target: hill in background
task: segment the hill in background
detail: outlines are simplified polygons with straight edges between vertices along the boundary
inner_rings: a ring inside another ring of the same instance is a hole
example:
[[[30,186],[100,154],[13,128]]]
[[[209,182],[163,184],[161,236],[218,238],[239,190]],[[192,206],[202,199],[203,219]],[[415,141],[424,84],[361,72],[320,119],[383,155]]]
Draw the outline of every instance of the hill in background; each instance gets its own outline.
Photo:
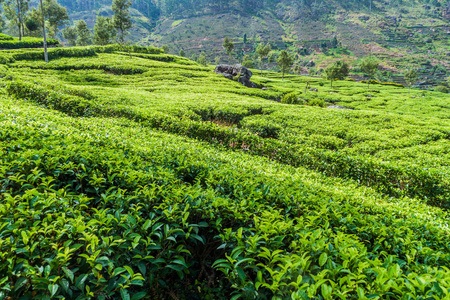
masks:
[[[450,25],[450,0],[436,0],[404,1],[400,0],[384,1],[336,1],[332,0],[318,1],[286,1],[278,0],[256,1],[251,0],[231,1],[169,1],[133,0],[132,13],[135,24],[130,40],[143,45],[169,46],[170,53],[178,53],[182,48],[188,57],[194,58],[203,52],[209,61],[228,61],[222,46],[223,39],[227,36],[233,39],[236,45],[232,63],[241,62],[245,55],[250,55],[250,59],[255,60],[254,54],[256,46],[259,42],[269,42],[274,50],[288,49],[296,55],[296,72],[302,74],[317,74],[328,64],[339,58],[354,63],[358,58],[372,54],[383,60],[382,71],[378,75],[379,80],[384,81],[403,82],[402,77],[398,75],[410,64],[421,70],[421,84],[425,87],[438,84],[447,78],[450,67]],[[76,1],[60,0],[59,2],[67,8],[72,20],[84,19],[92,29],[97,15],[111,16],[111,0],[80,0]],[[330,44],[335,36],[339,42],[340,51],[330,50]],[[276,64],[268,64],[268,69],[277,70]]]

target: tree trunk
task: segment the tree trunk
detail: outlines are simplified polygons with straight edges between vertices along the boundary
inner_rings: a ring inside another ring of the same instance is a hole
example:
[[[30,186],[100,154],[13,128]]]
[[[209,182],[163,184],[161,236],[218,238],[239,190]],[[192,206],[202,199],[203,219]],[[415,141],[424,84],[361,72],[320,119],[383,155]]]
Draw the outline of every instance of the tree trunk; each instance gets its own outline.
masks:
[[[370,88],[370,77],[368,80],[368,92]]]
[[[48,63],[47,41],[46,34],[45,21],[43,5],[43,0],[40,0],[41,11],[42,15],[43,32],[44,46],[44,58],[46,63]]]
[[[22,39],[22,22],[21,13],[20,0],[16,0],[17,4],[18,21],[19,37],[19,41],[23,40]]]
[[[260,64],[261,78],[262,76],[262,60],[261,58]]]

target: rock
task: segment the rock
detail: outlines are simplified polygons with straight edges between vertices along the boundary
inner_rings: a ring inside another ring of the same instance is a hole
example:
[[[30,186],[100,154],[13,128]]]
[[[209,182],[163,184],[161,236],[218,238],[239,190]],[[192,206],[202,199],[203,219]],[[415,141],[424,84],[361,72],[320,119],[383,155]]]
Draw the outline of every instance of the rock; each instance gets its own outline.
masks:
[[[317,92],[318,92],[318,89],[314,88],[312,88],[308,91]]]
[[[262,90],[267,90],[267,88],[265,87],[263,87]]]
[[[342,109],[353,110],[353,108],[349,108],[337,105],[331,105],[326,108],[331,109]]]
[[[222,75],[228,79],[232,80],[237,77],[237,81],[243,84],[244,86],[252,88],[256,88],[257,86],[256,84],[250,81],[250,79],[253,75],[251,71],[247,68],[239,64],[232,66],[234,65],[228,65],[220,64],[222,65],[217,65],[214,72],[218,74]]]

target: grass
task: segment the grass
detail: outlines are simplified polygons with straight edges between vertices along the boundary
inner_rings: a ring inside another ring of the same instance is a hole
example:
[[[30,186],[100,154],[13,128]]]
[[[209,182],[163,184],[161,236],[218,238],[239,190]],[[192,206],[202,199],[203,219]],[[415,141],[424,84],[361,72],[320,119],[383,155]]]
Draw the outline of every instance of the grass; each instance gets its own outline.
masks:
[[[68,299],[111,298],[133,299],[156,298],[223,299],[227,298],[324,299],[390,298],[395,299],[446,298],[450,290],[447,266],[450,261],[448,232],[449,160],[450,115],[445,110],[450,104],[450,97],[444,94],[406,89],[389,85],[372,84],[368,92],[366,84],[349,81],[336,81],[332,89],[324,79],[289,75],[283,81],[280,74],[267,72],[251,78],[268,89],[249,89],[189,60],[165,54],[125,53],[112,49],[108,53],[97,48],[94,55],[64,58],[64,52],[47,64],[37,60],[23,59],[13,51],[3,70],[0,103],[0,253],[0,298],[18,295],[24,299],[64,297]],[[287,93],[295,93],[302,105],[281,104],[277,100]],[[324,108],[308,105],[317,100],[351,109]],[[307,83],[318,92],[304,91]]]

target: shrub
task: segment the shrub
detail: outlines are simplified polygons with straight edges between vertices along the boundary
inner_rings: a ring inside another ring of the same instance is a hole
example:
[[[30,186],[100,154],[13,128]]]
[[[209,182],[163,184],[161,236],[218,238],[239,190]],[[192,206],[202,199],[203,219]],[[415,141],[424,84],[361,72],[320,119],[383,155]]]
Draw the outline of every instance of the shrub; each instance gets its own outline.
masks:
[[[325,107],[326,105],[325,101],[323,99],[315,98],[317,99],[313,99],[309,101],[309,105],[312,106],[314,106]]]
[[[318,86],[322,86],[320,87],[324,86],[324,83],[322,82],[317,83],[320,85]]]
[[[281,103],[288,104],[301,104],[303,100],[299,99],[298,95],[296,93],[292,92],[292,93],[285,94],[281,99]]]
[[[443,93],[449,93],[449,88],[445,86],[441,85],[439,87],[438,85],[435,89],[435,91]]]
[[[3,41],[12,40],[15,39],[11,36],[4,34],[0,33],[0,41]]]
[[[43,47],[43,39],[30,37],[24,37],[21,41],[14,39],[7,39],[5,40],[0,38],[0,48],[5,49],[11,49],[32,48],[39,48]],[[59,45],[59,41],[55,39],[48,39],[47,42],[48,46],[57,46]]]

